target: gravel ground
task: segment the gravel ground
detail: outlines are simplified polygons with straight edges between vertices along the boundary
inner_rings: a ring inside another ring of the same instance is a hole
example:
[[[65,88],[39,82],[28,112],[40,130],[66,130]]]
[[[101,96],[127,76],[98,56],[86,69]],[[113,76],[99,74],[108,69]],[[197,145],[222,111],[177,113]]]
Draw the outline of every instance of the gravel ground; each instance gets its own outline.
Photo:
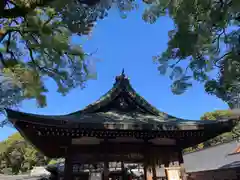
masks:
[[[0,175],[0,180],[38,180],[42,177],[39,176],[36,176],[24,175]]]

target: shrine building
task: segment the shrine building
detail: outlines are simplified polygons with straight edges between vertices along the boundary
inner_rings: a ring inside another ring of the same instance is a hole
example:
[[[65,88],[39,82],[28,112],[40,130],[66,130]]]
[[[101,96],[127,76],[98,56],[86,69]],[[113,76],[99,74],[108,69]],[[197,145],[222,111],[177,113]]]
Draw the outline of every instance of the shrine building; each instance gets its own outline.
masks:
[[[215,121],[199,120],[198,121],[181,119],[167,114],[158,110],[150,104],[133,89],[124,72],[119,76],[117,76],[112,89],[102,96],[99,100],[83,109],[66,115],[53,116],[32,114],[6,109],[7,115],[9,120],[21,134],[25,138],[31,142],[35,147],[47,156],[51,158],[65,158],[64,179],[69,180],[75,179],[73,171],[74,164],[90,164],[98,169],[97,164],[103,164],[102,173],[102,179],[109,180],[110,178],[109,164],[113,162],[132,163],[142,164],[144,172],[144,180],[149,179],[147,175],[150,169],[152,174],[152,179],[156,180],[156,167],[164,167],[166,171],[166,179],[171,180],[173,175],[177,179],[185,180],[185,174],[182,153],[183,149],[196,145],[209,139],[213,138],[222,133],[231,131],[237,122],[237,118],[220,119]],[[89,176],[82,176],[86,180]],[[121,179],[125,179],[123,174]],[[116,177],[110,179],[117,179]]]

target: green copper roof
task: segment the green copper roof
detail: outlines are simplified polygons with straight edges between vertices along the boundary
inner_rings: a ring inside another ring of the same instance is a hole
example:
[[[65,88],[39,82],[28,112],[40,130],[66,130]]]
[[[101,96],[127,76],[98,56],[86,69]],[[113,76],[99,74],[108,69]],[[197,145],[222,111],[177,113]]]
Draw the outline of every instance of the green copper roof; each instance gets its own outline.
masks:
[[[131,85],[128,78],[126,77],[124,73],[120,74],[122,75],[116,77],[116,80],[112,88],[104,95],[98,100],[95,102],[89,105],[85,108],[83,110],[79,111],[70,114],[68,115],[73,115],[89,113],[104,112],[113,110],[120,111],[128,113],[129,112],[138,112],[142,114],[147,114],[159,117],[160,119],[169,120],[175,120],[179,118],[177,118],[169,115],[165,113],[160,111],[153,106],[149,103],[134,90]]]
[[[77,114],[78,113],[68,115],[60,116],[48,116],[38,115],[13,111],[8,109],[7,111],[10,121],[16,119],[26,122],[42,125],[46,125],[62,127],[78,128],[91,128],[104,129],[108,126],[112,126],[113,129],[138,130],[199,130],[208,129],[213,131],[226,128],[230,130],[234,125],[235,120],[231,120],[207,121],[201,120],[197,121],[189,120],[177,119],[169,121],[161,117],[147,114],[136,113],[130,112],[128,113],[116,111],[101,112]],[[214,129],[211,128],[214,127]]]

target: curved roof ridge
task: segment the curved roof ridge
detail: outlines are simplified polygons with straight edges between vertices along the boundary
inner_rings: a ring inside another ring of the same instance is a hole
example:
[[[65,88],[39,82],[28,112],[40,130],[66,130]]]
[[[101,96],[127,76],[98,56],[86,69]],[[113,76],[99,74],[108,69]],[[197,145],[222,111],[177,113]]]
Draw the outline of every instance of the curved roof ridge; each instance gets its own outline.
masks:
[[[131,88],[130,89],[128,92],[130,96],[134,99],[138,101],[138,104],[140,104],[144,103],[144,109],[145,107],[148,111],[157,116],[160,116],[164,118],[179,119],[181,118],[175,118],[177,117],[173,116],[161,111],[151,104],[144,98],[136,92],[134,88],[133,89],[131,85],[127,88]]]
[[[128,94],[131,99],[148,112],[153,115],[158,116],[159,116],[165,119],[172,120],[180,119],[159,110],[155,107],[152,105],[134,90],[134,88],[132,87],[128,77],[124,74],[124,70],[120,76],[116,76],[114,85],[113,86],[109,91],[102,96],[96,101],[94,103],[90,104],[83,109],[66,115],[82,114],[87,113],[93,113],[100,108],[106,105],[115,99],[120,93],[120,92],[124,91]]]
[[[96,109],[104,104],[105,104],[110,101],[117,96],[120,92],[121,88],[118,86],[120,86],[122,82],[117,80],[117,76],[116,79],[115,83],[114,83],[112,88],[99,98],[99,99],[92,103],[88,105],[84,108],[82,110],[76,111],[72,113],[67,114],[67,116],[70,115],[84,113],[90,113],[94,111]]]

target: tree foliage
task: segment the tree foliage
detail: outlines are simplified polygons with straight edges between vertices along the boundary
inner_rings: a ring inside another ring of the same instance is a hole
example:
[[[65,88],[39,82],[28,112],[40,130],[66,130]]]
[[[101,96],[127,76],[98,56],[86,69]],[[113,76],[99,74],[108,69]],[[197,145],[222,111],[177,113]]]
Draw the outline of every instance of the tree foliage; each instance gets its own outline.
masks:
[[[2,25],[0,28],[0,38],[1,48],[0,53],[1,67],[1,71],[12,78],[17,82],[21,89],[25,98],[36,98],[40,106],[46,105],[46,99],[45,95],[47,91],[44,82],[44,77],[49,77],[53,79],[58,86],[58,92],[65,94],[71,89],[79,86],[84,87],[84,83],[89,77],[89,64],[86,60],[87,53],[84,53],[81,46],[77,46],[72,44],[70,39],[72,35],[76,35],[81,36],[89,34],[97,20],[102,19],[107,16],[109,9],[116,5],[124,18],[127,12],[137,8],[137,3],[133,0],[81,0],[77,1],[71,0],[44,0],[40,1],[34,0],[3,0],[0,6],[0,21]],[[143,19],[147,22],[154,23],[162,16],[168,16],[173,19],[175,26],[173,30],[169,31],[169,40],[167,49],[162,54],[154,56],[154,60],[158,65],[158,69],[161,74],[168,74],[173,81],[172,90],[175,94],[182,94],[187,88],[192,86],[193,79],[204,83],[206,92],[213,94],[227,102],[232,106],[239,98],[239,47],[240,4],[238,0],[196,0],[192,1],[176,0],[144,0],[145,4],[149,4],[143,15]],[[211,76],[216,73],[219,75]]]
[[[8,122],[5,117],[4,114],[4,108],[8,107],[16,107],[22,100],[22,96],[21,89],[17,86],[14,83],[11,78],[7,77],[3,74],[0,73],[0,117],[3,117],[1,118],[0,127],[1,127],[7,124],[8,124]]]
[[[218,110],[211,112],[207,112],[202,115],[200,119],[203,120],[217,120],[222,118],[231,116],[232,115],[232,111],[230,110]]]
[[[0,143],[0,170],[3,174],[7,172],[12,174],[16,174],[25,172],[30,170],[35,166],[40,166],[48,164],[50,160],[28,143],[19,133],[15,133],[6,140]]]
[[[158,69],[161,74],[168,74],[173,81],[172,90],[175,94],[182,94],[187,88],[192,86],[193,79],[194,80],[204,83],[206,92],[213,94],[227,102],[231,105],[239,91],[240,53],[240,13],[240,1],[236,0],[195,0],[191,1],[179,0],[159,0],[153,2],[146,10],[143,15],[143,19],[150,23],[154,23],[162,16],[169,16],[174,22],[174,29],[169,31],[169,39],[167,49],[161,54],[154,56],[154,60],[158,65]]]
[[[188,148],[184,151],[186,152],[190,152],[204,148],[216,145],[221,143],[228,142],[237,138],[240,136],[240,123],[238,123],[233,129],[231,132],[224,133],[214,138],[200,144],[195,147]],[[206,112],[202,117],[201,115],[201,120],[216,120],[224,118],[227,118],[233,115],[233,112],[230,110],[218,110],[211,112]]]
[[[58,86],[58,92],[64,94],[74,87],[81,86],[88,79],[87,62],[83,60],[85,59],[85,54],[80,46],[71,44],[70,39],[72,33],[70,29],[71,24],[67,24],[71,19],[63,21],[57,8],[46,7],[38,8],[37,3],[42,1],[37,1],[7,0],[1,9],[0,20],[2,25],[0,31],[0,39],[1,47],[0,52],[1,68],[1,72],[10,78],[12,78],[17,86],[21,88],[23,97],[28,98],[36,98],[39,106],[45,106],[46,104],[45,94],[47,90],[44,83],[44,77],[49,77],[53,79]],[[61,1],[60,5],[54,5],[59,8],[65,6],[67,1]],[[75,27],[75,33],[83,33],[80,28]]]
[[[229,117],[233,115],[233,112],[230,110],[216,110],[218,111],[209,112],[205,113],[201,118],[201,120],[215,120],[223,118],[225,118]],[[237,138],[238,137],[240,136],[240,123],[238,123],[233,129],[231,132],[225,133],[215,138],[214,141],[222,142]]]
[[[0,4],[0,72],[13,79],[17,87],[21,89],[23,98],[35,98],[39,106],[42,107],[46,105],[46,93],[48,90],[44,83],[46,78],[50,78],[54,80],[58,87],[58,92],[64,95],[69,92],[72,88],[79,87],[84,87],[85,83],[89,78],[93,78],[95,72],[91,72],[89,67],[90,65],[88,56],[91,56],[91,53],[85,53],[80,45],[76,45],[72,44],[71,39],[72,35],[79,36],[90,35],[96,21],[107,16],[108,10],[113,6],[117,6],[123,17],[129,11],[136,8],[134,1],[124,0],[115,1],[109,0],[88,0],[90,1],[80,0],[79,1],[71,0],[3,0]]]

